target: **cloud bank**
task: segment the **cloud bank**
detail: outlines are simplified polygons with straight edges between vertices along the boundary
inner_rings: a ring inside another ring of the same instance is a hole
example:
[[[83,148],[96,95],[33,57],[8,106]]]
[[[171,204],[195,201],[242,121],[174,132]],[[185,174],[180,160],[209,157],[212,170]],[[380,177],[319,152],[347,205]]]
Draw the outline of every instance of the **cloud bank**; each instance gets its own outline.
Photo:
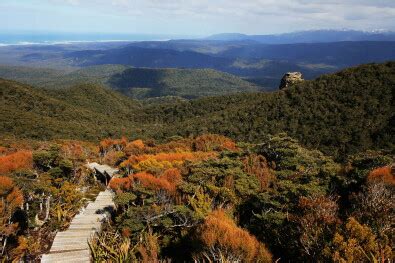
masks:
[[[180,0],[39,0],[24,0],[15,5],[15,1],[4,0],[0,8],[16,16],[21,15],[24,9],[37,28],[54,27],[66,30],[78,30],[103,31],[114,30],[118,32],[180,34],[208,34],[222,32],[240,32],[252,34],[276,33],[300,30],[327,28],[339,29],[344,28],[350,28],[364,30],[380,29],[393,30],[395,26],[395,0],[328,0],[324,1],[310,0]],[[6,16],[6,26],[11,23]]]

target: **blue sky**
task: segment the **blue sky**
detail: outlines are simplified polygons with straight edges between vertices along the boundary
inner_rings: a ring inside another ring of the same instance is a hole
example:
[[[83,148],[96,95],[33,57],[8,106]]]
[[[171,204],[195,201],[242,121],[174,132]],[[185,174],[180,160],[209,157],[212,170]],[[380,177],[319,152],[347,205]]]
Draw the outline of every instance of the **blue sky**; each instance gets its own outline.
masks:
[[[315,29],[338,29],[345,28],[361,30],[372,30],[376,29],[395,30],[395,0],[329,0],[323,1],[309,0],[166,0],[0,0],[0,31],[6,32],[27,31],[83,32],[108,33],[166,34],[189,35],[206,35],[223,32],[238,32],[250,34],[266,34]]]

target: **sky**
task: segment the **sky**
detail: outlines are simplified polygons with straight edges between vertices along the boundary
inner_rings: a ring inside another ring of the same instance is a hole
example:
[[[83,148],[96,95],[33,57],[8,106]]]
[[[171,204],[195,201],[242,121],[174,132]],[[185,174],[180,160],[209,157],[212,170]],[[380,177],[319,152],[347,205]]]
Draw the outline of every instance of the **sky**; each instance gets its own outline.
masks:
[[[323,29],[387,30],[395,30],[395,0],[328,0],[324,1],[314,0],[169,0],[0,0],[0,32],[17,32],[26,31],[88,33],[116,33],[203,36],[217,33],[232,32],[251,34],[272,34],[306,30]]]

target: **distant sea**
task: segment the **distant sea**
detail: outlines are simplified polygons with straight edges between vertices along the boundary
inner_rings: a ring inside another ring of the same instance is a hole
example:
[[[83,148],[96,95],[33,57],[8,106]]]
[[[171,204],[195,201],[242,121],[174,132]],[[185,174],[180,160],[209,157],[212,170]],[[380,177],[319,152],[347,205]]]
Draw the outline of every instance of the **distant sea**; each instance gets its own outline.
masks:
[[[81,42],[101,42],[124,41],[154,41],[187,38],[191,38],[190,36],[170,35],[161,35],[139,34],[110,34],[106,33],[102,34],[98,33],[92,34],[57,33],[31,33],[27,32],[25,33],[4,33],[0,32],[0,46],[11,45],[24,45],[41,44],[43,45],[48,44],[65,44]]]

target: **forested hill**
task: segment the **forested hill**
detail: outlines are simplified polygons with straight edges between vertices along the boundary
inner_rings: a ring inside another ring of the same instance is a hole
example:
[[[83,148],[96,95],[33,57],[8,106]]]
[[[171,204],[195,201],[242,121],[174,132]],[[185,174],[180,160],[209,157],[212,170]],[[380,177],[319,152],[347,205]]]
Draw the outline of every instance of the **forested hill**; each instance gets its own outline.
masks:
[[[112,91],[96,85],[86,85],[59,91],[54,90],[48,91],[40,90],[15,82],[0,80],[0,93],[2,100],[0,107],[1,117],[0,134],[43,139],[56,138],[75,138],[94,139],[112,136],[126,135],[136,137],[163,139],[176,135],[187,136],[210,132],[227,135],[240,141],[258,142],[268,134],[287,133],[309,147],[317,148],[328,154],[338,156],[362,150],[377,148],[394,150],[395,116],[394,118],[395,61],[383,64],[371,64],[348,69],[333,75],[325,75],[313,81],[306,81],[284,90],[272,93],[258,93],[211,97],[184,102],[140,105],[139,103]]]
[[[103,65],[88,67],[70,72],[58,70],[25,67],[3,66],[0,65],[0,78],[16,80],[26,84],[44,88],[55,89],[66,88],[82,84],[100,84],[136,99],[144,99],[171,96],[175,96],[189,99],[210,96],[224,95],[242,92],[252,92],[265,89],[234,75],[210,69],[168,69],[136,68],[120,65]]]
[[[176,134],[184,136],[210,132],[223,134],[244,141],[260,141],[264,135],[286,132],[291,136],[298,139],[309,147],[318,148],[331,155],[339,155],[369,148],[379,148],[394,149],[395,107],[394,103],[395,83],[395,62],[390,62],[385,64],[371,64],[348,69],[335,74],[325,75],[313,81],[306,81],[282,91],[269,94],[246,94],[202,99],[180,103],[174,106],[152,106],[146,110],[148,116],[156,119],[160,118],[164,123],[173,123],[169,126],[163,125],[162,133],[163,137]]]
[[[0,133],[2,136],[39,139],[70,138],[77,138],[87,140],[93,140],[103,137],[116,135],[123,131],[129,131],[134,127],[132,124],[133,113],[138,111],[139,103],[103,87],[95,85],[83,85],[63,90],[50,90],[48,91],[12,81],[0,79],[0,96],[1,100],[0,109]]]
[[[109,86],[118,91],[134,98],[146,98],[170,96],[176,96],[189,99],[210,96],[215,96],[243,92],[255,92],[263,89],[234,75],[210,69],[161,69],[139,68],[131,68],[112,76],[108,81]]]

